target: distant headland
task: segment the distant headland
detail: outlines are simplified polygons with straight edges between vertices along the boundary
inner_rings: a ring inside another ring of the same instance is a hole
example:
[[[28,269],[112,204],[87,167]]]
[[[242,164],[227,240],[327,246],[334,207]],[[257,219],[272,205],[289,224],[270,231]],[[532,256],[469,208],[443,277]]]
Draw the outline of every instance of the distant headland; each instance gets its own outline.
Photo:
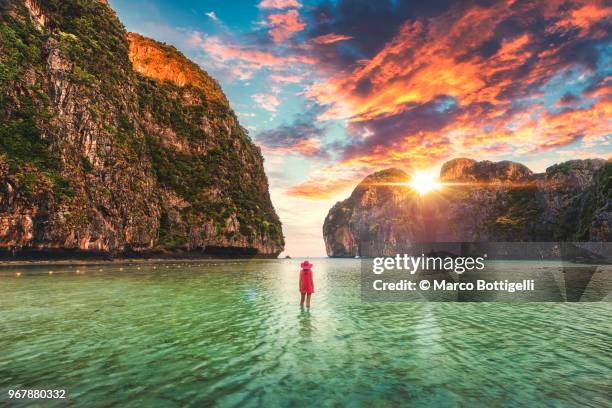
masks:
[[[323,231],[328,257],[379,256],[396,254],[416,243],[565,242],[608,243],[612,241],[612,162],[603,159],[573,160],[551,166],[544,173],[536,174],[522,164],[508,161],[495,162],[461,158],[449,161],[442,166],[437,184],[429,189],[422,186],[415,187],[410,175],[399,169],[389,169],[369,175],[356,187],[349,198],[336,204],[329,212],[325,220]],[[424,195],[419,192],[420,187],[430,191]],[[533,245],[535,255],[539,252],[537,245]],[[513,256],[530,255],[508,253]]]

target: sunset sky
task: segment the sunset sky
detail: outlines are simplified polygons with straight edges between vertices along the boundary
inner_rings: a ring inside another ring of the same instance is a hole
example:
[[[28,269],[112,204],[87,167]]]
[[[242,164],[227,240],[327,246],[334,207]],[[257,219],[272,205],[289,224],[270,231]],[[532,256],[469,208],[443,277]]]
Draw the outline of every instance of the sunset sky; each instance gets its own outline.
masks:
[[[390,167],[435,170],[445,161],[457,157],[494,160],[516,160],[539,172],[551,164],[575,158],[612,156],[612,8],[605,1],[436,1],[366,0],[334,1],[272,0],[109,0],[127,29],[173,45],[219,80],[241,122],[264,154],[272,199],[283,224],[287,245],[285,253],[294,256],[325,256],[321,228],[328,210],[335,202],[347,197],[354,186],[367,174]]]

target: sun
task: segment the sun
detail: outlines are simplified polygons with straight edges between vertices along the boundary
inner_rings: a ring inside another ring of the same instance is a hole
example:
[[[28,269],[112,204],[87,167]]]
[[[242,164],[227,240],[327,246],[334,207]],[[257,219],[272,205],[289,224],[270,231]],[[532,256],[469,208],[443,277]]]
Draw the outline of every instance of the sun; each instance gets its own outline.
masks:
[[[427,193],[441,188],[441,184],[437,181],[437,177],[433,173],[427,172],[416,172],[413,176],[409,184],[412,188],[418,192],[420,196],[427,194]]]

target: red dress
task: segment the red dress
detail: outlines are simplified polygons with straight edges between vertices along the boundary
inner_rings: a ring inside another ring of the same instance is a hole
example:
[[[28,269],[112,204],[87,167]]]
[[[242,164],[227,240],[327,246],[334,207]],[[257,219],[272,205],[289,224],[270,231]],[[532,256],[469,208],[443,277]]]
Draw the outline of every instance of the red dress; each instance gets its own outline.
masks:
[[[311,269],[306,270],[302,269],[300,272],[300,280],[299,285],[300,289],[300,293],[305,294],[310,294],[314,293],[314,289],[313,278]]]

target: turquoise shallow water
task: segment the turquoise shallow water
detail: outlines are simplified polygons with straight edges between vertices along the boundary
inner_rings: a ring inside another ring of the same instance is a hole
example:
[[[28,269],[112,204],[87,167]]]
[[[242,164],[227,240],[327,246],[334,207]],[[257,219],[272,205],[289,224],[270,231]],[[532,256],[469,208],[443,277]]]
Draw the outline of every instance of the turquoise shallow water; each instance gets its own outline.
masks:
[[[354,260],[316,260],[314,269],[316,291],[310,313],[299,310],[297,260],[265,261],[216,261],[157,265],[85,267],[52,267],[0,270],[0,406],[163,406],[394,406],[398,405],[447,407],[510,406],[530,407],[545,406],[610,406],[612,391],[612,303],[370,303],[361,301],[359,262]],[[61,401],[8,401],[7,389],[67,389],[68,399]]]

